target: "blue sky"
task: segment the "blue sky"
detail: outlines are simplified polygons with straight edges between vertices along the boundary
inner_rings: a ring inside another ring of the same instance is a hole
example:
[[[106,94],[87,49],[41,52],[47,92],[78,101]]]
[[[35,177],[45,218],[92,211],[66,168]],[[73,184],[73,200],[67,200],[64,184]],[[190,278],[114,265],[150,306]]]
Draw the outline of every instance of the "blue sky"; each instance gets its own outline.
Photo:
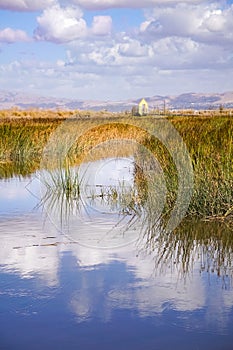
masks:
[[[168,0],[21,0],[0,0],[0,77],[1,89],[18,91],[34,94],[83,99],[117,100],[145,96],[178,94],[185,92],[221,92],[233,90],[233,1]]]

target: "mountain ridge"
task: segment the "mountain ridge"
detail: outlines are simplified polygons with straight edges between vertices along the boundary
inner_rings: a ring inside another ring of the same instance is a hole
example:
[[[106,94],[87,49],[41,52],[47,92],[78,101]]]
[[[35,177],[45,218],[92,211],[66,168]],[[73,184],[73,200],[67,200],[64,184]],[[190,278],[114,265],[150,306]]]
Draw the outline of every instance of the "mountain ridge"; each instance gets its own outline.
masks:
[[[191,109],[195,110],[208,109],[218,109],[221,105],[225,108],[233,108],[233,91],[229,91],[222,93],[193,93],[193,92],[176,95],[164,95],[144,96],[136,99],[132,99],[113,101],[84,100],[63,98],[49,97],[42,96],[13,91],[0,90],[0,109],[8,109],[12,108],[27,109],[39,108],[42,109],[65,109],[94,110],[107,110],[113,112],[125,111],[126,110],[131,110],[133,106],[136,106],[142,97],[144,97],[148,103],[150,109],[164,109],[164,108],[172,110],[181,109]]]

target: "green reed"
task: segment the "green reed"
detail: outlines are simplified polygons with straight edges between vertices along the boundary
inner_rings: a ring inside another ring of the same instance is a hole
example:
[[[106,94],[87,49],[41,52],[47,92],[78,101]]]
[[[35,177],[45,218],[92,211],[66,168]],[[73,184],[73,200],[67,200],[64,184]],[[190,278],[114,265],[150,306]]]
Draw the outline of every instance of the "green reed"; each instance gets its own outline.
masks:
[[[4,178],[11,177],[15,175],[21,175],[26,176],[36,171],[39,167],[44,146],[45,146],[49,136],[55,129],[60,121],[43,120],[39,122],[34,120],[19,120],[10,120],[0,121],[0,178]]]
[[[116,226],[121,225],[123,234],[132,229],[136,229],[135,234],[137,239],[136,243],[141,253],[146,252],[153,257],[156,271],[163,271],[167,269],[175,269],[180,273],[180,277],[185,278],[192,272],[194,264],[198,264],[201,273],[206,272],[210,274],[215,274],[224,278],[233,277],[233,268],[232,264],[233,254],[233,237],[232,233],[233,225],[231,221],[226,222],[210,220],[206,221],[194,220],[186,220],[173,232],[166,231],[165,227],[166,223],[160,212],[156,212],[160,198],[159,193],[156,198],[155,193],[145,193],[145,187],[141,188],[141,183],[137,182],[132,186],[127,186],[123,183],[120,183],[116,186],[99,186],[86,189],[82,187],[82,180],[78,174],[78,169],[68,167],[45,173],[41,180],[45,186],[45,193],[42,199],[41,205],[45,206],[47,211],[51,212],[59,213],[61,224],[69,225],[69,219],[70,215],[74,215],[74,211],[80,211],[83,205],[85,210],[86,200],[90,199],[90,204],[95,206],[100,201],[102,207],[106,207],[111,213],[111,210],[118,215],[118,222]],[[87,199],[82,203],[83,196]],[[142,176],[140,173],[136,176]]]
[[[169,119],[181,136],[187,147],[192,163],[194,174],[194,187],[192,199],[187,212],[187,216],[209,217],[232,219],[233,209],[233,118],[230,116],[217,116],[213,117],[209,116],[171,117]],[[149,136],[144,139],[144,145],[152,151],[162,166],[165,175],[168,194],[165,209],[168,215],[176,200],[177,196],[178,183],[177,170],[169,152],[154,136]]]
[[[233,119],[230,117],[218,117],[210,118],[196,118],[173,121],[175,126],[182,136],[188,148],[193,163],[194,173],[194,191],[192,200],[189,209],[189,214],[204,217],[208,216],[221,217],[230,217],[233,210]]]
[[[200,116],[169,117],[169,120],[180,134],[187,147],[191,158],[194,171],[194,189],[192,199],[186,215],[190,216],[224,218],[231,220],[233,212],[233,120],[231,116]],[[132,117],[119,115],[112,117],[103,117],[75,120],[75,125],[84,131],[70,150],[68,155],[71,165],[79,164],[83,161],[90,150],[97,145],[110,140],[129,139],[135,141],[151,151],[160,164],[163,170],[167,189],[167,194],[164,212],[169,216],[177,197],[178,181],[177,170],[169,152],[163,144],[144,130],[143,126],[148,124],[148,128],[153,128],[155,117],[134,118],[138,123],[138,127],[132,126]],[[40,168],[44,148],[50,136],[61,123],[59,116],[53,118],[17,119],[1,120],[0,125],[0,177],[9,177],[15,175],[28,175]],[[118,155],[123,156],[136,155],[128,146],[120,146],[117,151]],[[114,156],[114,151],[110,148],[96,155],[97,159]],[[146,196],[146,175],[144,180],[137,179]],[[59,186],[63,184],[66,189],[69,184],[61,182]],[[98,118],[98,125],[95,124]],[[142,126],[140,130],[140,121]],[[72,124],[70,127],[72,132]]]
[[[47,171],[43,172],[41,177],[42,183],[46,188],[47,195],[54,194],[58,196],[64,196],[68,201],[73,200],[79,199],[81,193],[80,192],[81,181],[79,178],[78,172],[74,169],[67,165],[65,167],[61,167],[52,171]]]
[[[100,119],[100,126],[96,127],[93,120],[81,120],[77,122],[79,128],[85,128],[89,124],[90,128],[77,141],[68,154],[68,158],[56,168],[45,171],[42,180],[44,187],[44,194],[42,201],[46,202],[46,207],[52,210],[60,203],[60,214],[68,217],[70,211],[79,209],[82,204],[82,180],[78,174],[75,164],[80,164],[92,148],[101,143],[113,139],[128,138],[136,141],[146,149],[150,150],[162,168],[167,191],[161,190],[161,176],[143,164],[144,156],[142,149],[137,152],[127,146],[123,147],[115,154],[112,148],[97,152],[93,160],[114,156],[124,156],[134,155],[135,161],[134,186],[129,189],[119,186],[102,187],[101,191],[89,193],[93,201],[102,200],[102,204],[114,209],[118,209],[120,214],[127,217],[125,230],[135,227],[141,229],[140,239],[144,249],[153,255],[156,268],[173,268],[185,275],[192,271],[192,267],[198,260],[201,272],[215,273],[219,276],[232,276],[233,242],[232,236],[233,208],[233,119],[229,116],[212,116],[169,117],[170,121],[178,131],[187,146],[191,158],[194,171],[194,191],[186,216],[209,220],[205,222],[186,220],[173,232],[163,231],[177,197],[178,183],[177,170],[171,155],[164,145],[154,137],[140,129],[140,122],[138,128],[130,126],[131,119],[120,116],[113,125],[107,118]],[[53,120],[8,120],[0,123],[0,177],[8,178],[14,175],[27,175],[40,169],[44,148],[50,136],[61,123],[57,118]],[[149,127],[153,126],[154,117],[147,117],[142,119],[142,124],[147,123]],[[164,208],[162,212],[158,210],[161,199],[165,195]]]

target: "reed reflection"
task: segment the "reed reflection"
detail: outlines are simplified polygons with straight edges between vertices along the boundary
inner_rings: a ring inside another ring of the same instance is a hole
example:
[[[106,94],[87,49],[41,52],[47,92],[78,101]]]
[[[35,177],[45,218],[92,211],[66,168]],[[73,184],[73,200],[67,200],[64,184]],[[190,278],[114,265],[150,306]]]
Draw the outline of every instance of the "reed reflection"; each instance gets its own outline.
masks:
[[[106,184],[106,179],[114,178],[114,174],[102,174],[102,183],[98,181],[92,183],[88,182],[90,174],[98,174],[98,168],[103,169],[106,160],[86,164],[82,169],[74,168],[67,170],[62,169],[52,173],[51,181],[45,184],[45,191],[41,203],[52,220],[73,241],[95,248],[104,248],[113,249],[133,243],[139,254],[146,255],[153,257],[153,264],[154,272],[169,270],[178,271],[180,276],[186,278],[188,274],[192,273],[193,266],[198,263],[200,272],[214,273],[218,276],[223,278],[224,283],[229,284],[232,276],[233,240],[231,222],[190,220],[185,220],[174,232],[167,232],[164,228],[166,220],[166,212],[162,211],[166,197],[166,192],[164,188],[164,176],[158,167],[158,172],[153,171],[153,176],[139,165],[139,161],[131,158],[127,161],[123,158],[117,159],[110,158],[112,162],[120,162],[119,170],[122,174],[122,168],[127,168],[129,178],[124,182]],[[83,180],[84,176],[88,177],[88,181]]]
[[[233,245],[231,228],[224,223],[210,221],[206,222],[186,221],[174,232],[165,234],[159,222],[154,221],[152,201],[145,185],[141,202],[132,200],[140,193],[135,177],[134,160],[130,159],[119,164],[116,169],[122,171],[120,164],[131,166],[127,180],[127,186],[134,187],[134,191],[126,191],[128,187],[121,192],[122,197],[117,203],[109,188],[104,186],[104,191],[108,189],[108,195],[101,204],[101,197],[89,198],[91,204],[86,209],[84,198],[90,194],[90,188],[86,189],[85,197],[81,189],[78,197],[76,191],[53,191],[53,187],[43,193],[48,195],[41,204],[46,206],[46,215],[50,216],[50,220],[43,221],[41,214],[36,212],[10,218],[2,217],[0,221],[1,232],[0,263],[2,272],[19,275],[22,279],[37,278],[46,286],[56,288],[64,293],[64,298],[79,323],[98,317],[107,323],[113,316],[114,310],[135,310],[140,317],[162,315],[170,310],[179,313],[180,323],[186,327],[201,329],[211,327],[219,332],[224,332],[232,305],[231,271],[232,249]],[[63,257],[67,255],[72,259],[72,272],[65,270],[66,282],[63,281],[59,272],[63,263]],[[133,211],[125,210],[122,215],[122,201],[125,194],[130,197],[131,207],[134,202]],[[58,224],[66,228],[65,235],[50,222],[53,215],[59,219]],[[194,314],[190,321],[185,314],[197,310],[205,314],[201,321]],[[114,233],[110,230],[119,220],[120,214],[123,219]],[[73,175],[77,182],[77,169],[69,169]],[[49,292],[45,292],[48,301],[55,296]],[[106,210],[93,210],[93,200],[96,207]],[[8,293],[12,293],[12,288],[3,288]],[[70,233],[73,226],[75,230],[73,237]],[[134,217],[133,229],[130,220]],[[12,186],[11,193],[13,193],[13,182],[9,182]],[[127,229],[131,234],[127,237]],[[97,188],[97,195],[101,189]]]

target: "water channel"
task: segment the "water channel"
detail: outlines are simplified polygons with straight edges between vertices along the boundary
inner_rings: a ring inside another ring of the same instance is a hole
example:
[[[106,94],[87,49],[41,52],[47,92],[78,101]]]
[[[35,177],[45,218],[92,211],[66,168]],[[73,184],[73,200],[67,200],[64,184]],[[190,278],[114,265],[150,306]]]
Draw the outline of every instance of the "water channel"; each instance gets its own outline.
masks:
[[[175,347],[182,349],[233,349],[233,297],[231,261],[233,244],[232,232],[225,223],[208,221],[184,220],[176,231],[168,235],[159,232],[148,238],[147,231],[148,221],[137,202],[133,209],[128,194],[137,196],[137,191],[133,193],[135,171],[133,158],[110,158],[83,165],[79,169],[83,183],[79,202],[75,196],[72,201],[61,195],[54,196],[48,192],[44,180],[48,174],[38,171],[29,176],[15,176],[0,180],[0,350],[41,349],[128,349],[171,349]],[[119,191],[124,191],[124,196],[119,197]]]

